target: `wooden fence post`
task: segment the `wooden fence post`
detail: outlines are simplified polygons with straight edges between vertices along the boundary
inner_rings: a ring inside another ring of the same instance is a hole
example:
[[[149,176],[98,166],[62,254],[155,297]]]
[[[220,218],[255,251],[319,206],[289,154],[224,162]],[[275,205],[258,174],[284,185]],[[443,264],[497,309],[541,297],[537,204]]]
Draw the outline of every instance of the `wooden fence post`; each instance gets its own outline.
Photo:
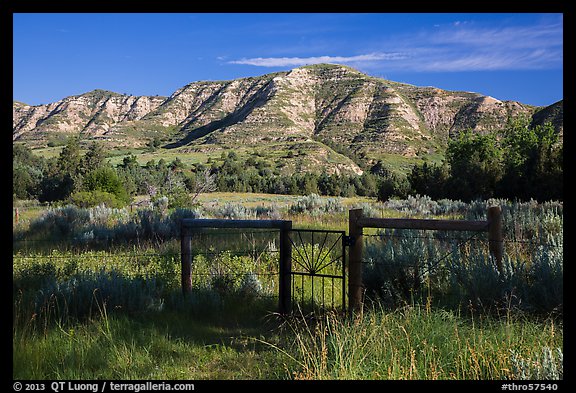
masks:
[[[181,227],[181,282],[183,295],[187,295],[191,291],[192,287],[192,264],[191,241],[191,233],[190,229],[183,225]]]
[[[351,315],[355,312],[361,311],[362,307],[363,286],[362,279],[362,261],[363,239],[363,228],[357,221],[363,217],[363,209],[355,209],[353,210],[349,210],[349,235],[353,240],[349,248],[348,284],[349,308]]]
[[[502,211],[500,206],[492,206],[488,208],[487,217],[489,224],[489,251],[495,259],[497,267],[501,274],[503,271],[502,261],[503,255],[503,230]]]
[[[279,259],[279,314],[288,314],[291,310],[291,286],[292,256],[291,257],[292,249],[290,239],[290,232],[292,229],[292,221],[286,221],[282,226],[280,232]]]

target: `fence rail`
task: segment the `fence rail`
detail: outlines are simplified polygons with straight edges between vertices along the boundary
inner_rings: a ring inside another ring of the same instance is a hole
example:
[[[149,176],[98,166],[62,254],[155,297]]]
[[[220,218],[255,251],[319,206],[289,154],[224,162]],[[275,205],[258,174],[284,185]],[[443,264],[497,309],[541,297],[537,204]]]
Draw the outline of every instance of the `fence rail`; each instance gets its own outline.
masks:
[[[503,241],[502,209],[498,206],[493,206],[488,208],[486,221],[446,220],[422,219],[374,218],[364,217],[362,209],[354,209],[349,211],[349,235],[351,239],[349,251],[348,284],[349,307],[350,313],[361,310],[363,302],[362,256],[363,248],[363,228],[370,228],[408,229],[429,230],[468,231],[488,232],[490,252],[494,257],[498,269],[502,273]]]
[[[356,221],[356,225],[369,228],[407,229],[424,230],[442,230],[465,231],[487,231],[489,224],[487,221],[471,221],[457,220],[415,219],[393,218],[373,218],[360,216]]]

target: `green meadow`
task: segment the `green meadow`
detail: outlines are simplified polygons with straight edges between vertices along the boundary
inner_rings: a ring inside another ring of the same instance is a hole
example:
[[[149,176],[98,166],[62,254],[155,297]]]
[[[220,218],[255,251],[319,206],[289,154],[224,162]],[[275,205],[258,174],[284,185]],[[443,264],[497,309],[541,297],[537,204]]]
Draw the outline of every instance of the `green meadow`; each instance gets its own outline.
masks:
[[[563,266],[563,204],[515,203],[503,200],[465,204],[457,201],[433,201],[424,197],[378,203],[367,198],[302,197],[260,194],[209,193],[200,196],[198,209],[184,210],[154,206],[137,210],[103,208],[51,207],[19,202],[19,222],[13,226],[13,379],[144,379],[148,380],[259,379],[497,380],[522,379],[554,380],[563,379]],[[505,273],[496,271],[482,242],[464,242],[455,235],[411,233],[370,233],[366,237],[364,261],[365,305],[360,313],[341,315],[338,310],[310,313],[297,311],[289,315],[278,315],[276,234],[208,233],[195,252],[195,266],[192,292],[183,296],[180,285],[179,220],[183,218],[291,219],[295,228],[347,230],[347,215],[350,208],[363,208],[367,216],[485,219],[486,206],[497,202],[503,207],[506,239]],[[414,261],[426,266],[436,263],[424,276],[413,275]]]

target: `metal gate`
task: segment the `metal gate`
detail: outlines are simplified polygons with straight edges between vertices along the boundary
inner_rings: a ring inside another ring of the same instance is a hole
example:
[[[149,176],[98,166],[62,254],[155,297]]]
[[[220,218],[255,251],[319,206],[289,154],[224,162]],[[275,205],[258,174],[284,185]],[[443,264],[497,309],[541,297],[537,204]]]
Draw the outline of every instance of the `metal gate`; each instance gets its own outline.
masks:
[[[344,231],[295,229],[288,232],[291,248],[291,265],[290,269],[291,301],[292,311],[297,311],[306,314],[311,312],[326,311],[331,310],[345,312],[347,300],[346,287],[346,236]]]
[[[298,229],[292,229],[292,221],[270,220],[230,220],[208,219],[183,219],[181,223],[181,270],[182,290],[185,295],[192,291],[193,275],[193,254],[191,245],[192,235],[202,228],[265,229],[279,229],[279,237],[278,305],[278,313],[285,314],[293,312],[305,313],[327,311],[331,310],[345,312],[348,296],[346,274],[346,248],[349,239],[343,231]]]

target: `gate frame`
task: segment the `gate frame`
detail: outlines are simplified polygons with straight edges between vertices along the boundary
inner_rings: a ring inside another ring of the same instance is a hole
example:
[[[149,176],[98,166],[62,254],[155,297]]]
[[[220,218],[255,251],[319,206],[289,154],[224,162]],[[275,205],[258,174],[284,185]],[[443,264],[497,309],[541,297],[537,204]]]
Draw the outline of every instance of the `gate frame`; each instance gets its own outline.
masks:
[[[489,244],[489,250],[495,260],[498,269],[502,274],[503,240],[503,232],[502,211],[500,206],[492,206],[487,208],[487,220],[483,221],[458,220],[426,219],[382,218],[371,218],[363,216],[363,209],[357,209],[349,210],[349,235],[352,241],[350,242],[348,264],[349,264],[348,277],[349,288],[348,292],[350,313],[361,312],[363,303],[362,257],[363,243],[363,228],[417,229],[428,230],[480,231],[488,232]]]
[[[278,307],[279,313],[284,314],[288,313],[291,309],[291,245],[289,233],[292,229],[292,221],[284,220],[259,220],[203,219],[182,219],[180,236],[181,240],[181,282],[183,295],[187,295],[192,290],[192,272],[193,264],[191,248],[191,240],[194,229],[208,228],[241,229],[280,229],[279,254],[279,302]]]

